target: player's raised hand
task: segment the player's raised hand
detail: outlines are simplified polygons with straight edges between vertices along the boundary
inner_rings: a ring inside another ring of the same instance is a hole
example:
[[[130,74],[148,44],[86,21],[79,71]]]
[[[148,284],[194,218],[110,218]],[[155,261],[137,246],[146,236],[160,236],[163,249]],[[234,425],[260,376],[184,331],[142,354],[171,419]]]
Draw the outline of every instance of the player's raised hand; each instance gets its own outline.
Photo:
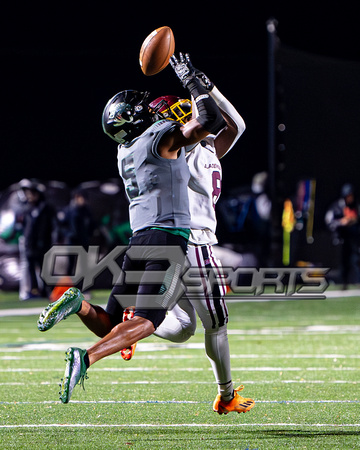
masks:
[[[206,90],[210,92],[213,88],[214,84],[205,73],[195,68],[191,62],[189,53],[184,54],[179,52],[179,58],[178,60],[174,54],[170,59],[170,63],[176,74],[181,81],[185,88],[191,78],[196,77],[200,81],[202,85]]]
[[[196,77],[201,83],[206,90],[210,91],[214,88],[214,84],[205,73],[201,71],[193,66],[190,60],[190,56],[187,52],[185,55],[185,59],[187,63],[187,64],[195,74]]]
[[[194,69],[196,78],[199,79],[199,80],[205,89],[210,92],[213,88],[214,87],[214,83],[201,71],[197,69]]]
[[[184,54],[180,52],[179,55],[179,59],[174,55],[170,59],[170,63],[176,74],[182,83],[185,88],[189,82],[195,77],[195,70],[191,63],[189,54]]]

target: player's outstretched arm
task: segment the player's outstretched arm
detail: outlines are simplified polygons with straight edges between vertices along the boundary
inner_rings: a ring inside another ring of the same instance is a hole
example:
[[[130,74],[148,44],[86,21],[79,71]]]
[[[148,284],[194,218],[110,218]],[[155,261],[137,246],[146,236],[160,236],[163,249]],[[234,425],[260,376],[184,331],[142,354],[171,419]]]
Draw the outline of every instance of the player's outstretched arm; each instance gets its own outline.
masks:
[[[206,90],[208,91],[220,109],[227,125],[221,131],[215,139],[215,146],[218,158],[221,158],[232,148],[245,130],[245,123],[242,117],[228,99],[223,95],[209,78],[209,77],[199,70],[194,68],[197,77]]]
[[[199,115],[192,119],[183,126],[174,130],[164,136],[159,144],[158,149],[161,156],[169,158],[176,158],[176,151],[182,147],[191,145],[200,141],[209,134],[216,134],[227,125],[215,101],[211,97],[196,75],[188,54],[184,56],[181,52],[178,59],[173,55],[170,61],[172,67],[185,88],[187,88],[194,99]]]
[[[215,146],[217,155],[220,160],[235,144],[245,130],[245,123],[242,117],[231,103],[218,89],[215,85],[210,93],[210,94],[220,109],[223,116],[227,124],[227,125],[218,135],[215,140]]]

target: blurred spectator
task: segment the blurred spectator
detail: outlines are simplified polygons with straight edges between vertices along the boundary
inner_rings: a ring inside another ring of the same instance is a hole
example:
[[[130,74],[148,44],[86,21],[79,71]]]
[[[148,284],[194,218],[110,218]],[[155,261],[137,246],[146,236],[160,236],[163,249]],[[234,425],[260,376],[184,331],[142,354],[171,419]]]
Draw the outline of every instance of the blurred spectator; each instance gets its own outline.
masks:
[[[255,251],[260,267],[267,267],[269,263],[271,238],[271,212],[272,206],[270,198],[268,194],[268,176],[267,172],[259,172],[253,176],[251,188],[254,196],[254,202],[251,217],[251,222],[256,234],[255,243]]]
[[[18,184],[24,195],[25,205],[24,209],[18,214],[17,221],[21,226],[23,237],[19,242],[20,249],[25,265],[25,271],[24,276],[20,280],[20,298],[23,300],[39,297],[47,297],[46,287],[40,278],[40,274],[44,255],[50,248],[52,243],[52,234],[54,226],[54,212],[45,199],[45,186],[37,181],[25,179]]]
[[[316,179],[302,179],[297,182],[295,195],[291,199],[295,221],[293,230],[291,233],[290,265],[298,266],[299,265],[309,265],[313,264],[308,260],[313,258],[313,250],[310,250],[309,245],[314,244],[314,222],[315,208],[316,186]]]
[[[95,224],[92,212],[88,204],[86,193],[82,190],[76,190],[73,195],[70,204],[66,210],[62,225],[65,245],[75,245],[84,247],[87,251],[90,241],[95,229]],[[68,275],[73,275],[76,261],[76,257],[70,255],[69,260]]]
[[[333,243],[337,245],[341,245],[341,281],[345,290],[350,282],[356,283],[360,283],[359,268],[359,226],[360,208],[356,198],[354,188],[351,184],[348,183],[342,186],[341,197],[331,205],[325,216],[325,221],[328,227],[333,232]]]
[[[218,203],[219,235],[219,241],[220,245],[227,246],[232,243],[232,249],[243,256],[248,261],[247,266],[254,265],[261,267],[267,267],[269,263],[271,235],[271,201],[268,195],[268,174],[265,172],[259,172],[253,176],[251,186],[221,197]]]

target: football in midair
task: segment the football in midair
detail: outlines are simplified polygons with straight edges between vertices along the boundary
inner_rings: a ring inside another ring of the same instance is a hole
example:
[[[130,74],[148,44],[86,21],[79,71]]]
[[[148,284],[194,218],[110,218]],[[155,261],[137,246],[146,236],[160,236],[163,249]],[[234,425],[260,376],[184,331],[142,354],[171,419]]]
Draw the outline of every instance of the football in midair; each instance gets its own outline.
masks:
[[[154,30],[154,31],[147,36],[142,45],[140,50],[139,61],[142,72],[148,76],[155,75],[164,69],[169,63],[170,57],[174,54],[175,46],[175,41],[173,32],[171,28],[167,26],[163,26]]]

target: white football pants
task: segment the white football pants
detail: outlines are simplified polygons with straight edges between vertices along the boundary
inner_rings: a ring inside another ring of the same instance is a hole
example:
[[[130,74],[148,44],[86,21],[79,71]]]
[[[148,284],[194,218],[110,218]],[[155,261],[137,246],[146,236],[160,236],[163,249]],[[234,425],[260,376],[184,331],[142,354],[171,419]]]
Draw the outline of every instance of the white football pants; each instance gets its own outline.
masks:
[[[191,267],[191,272],[201,284],[201,290],[194,295],[187,293],[188,298],[182,298],[171,311],[168,311],[167,316],[154,333],[158,337],[179,343],[187,341],[196,332],[196,311],[203,325],[205,336],[205,350],[212,367],[216,381],[219,386],[219,392],[224,398],[233,393],[233,385],[231,377],[230,356],[227,332],[228,313],[224,297],[226,292],[226,287],[218,276],[215,283],[212,274],[221,274],[221,263],[215,256],[211,245],[198,246],[189,243],[187,256]]]

